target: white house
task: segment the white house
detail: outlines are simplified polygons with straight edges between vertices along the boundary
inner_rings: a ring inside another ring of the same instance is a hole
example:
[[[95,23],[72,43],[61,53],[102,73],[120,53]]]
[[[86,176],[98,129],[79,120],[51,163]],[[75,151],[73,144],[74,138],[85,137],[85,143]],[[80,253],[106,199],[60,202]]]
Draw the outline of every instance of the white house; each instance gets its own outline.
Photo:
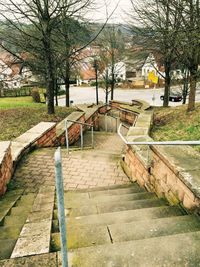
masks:
[[[114,64],[114,74],[116,79],[119,79],[123,81],[126,80],[126,65],[125,63],[121,61],[122,62],[116,62],[118,63]],[[110,77],[112,73],[112,68],[110,65],[108,68],[108,76]]]
[[[0,79],[1,85],[5,88],[13,89],[18,88],[19,88],[23,85],[26,85],[37,81],[37,77],[33,75],[29,68],[23,66],[19,63],[16,60],[10,53],[6,52],[1,52],[0,55]]]
[[[4,81],[6,78],[12,74],[12,69],[5,63],[0,59],[0,81]]]
[[[145,62],[142,67],[142,78],[143,76],[146,80],[148,78],[149,72],[155,71],[154,72],[159,76],[157,77],[162,78],[162,74],[164,77],[164,73],[160,71],[158,73],[158,70],[159,68],[154,56],[152,53],[150,53],[145,61]]]

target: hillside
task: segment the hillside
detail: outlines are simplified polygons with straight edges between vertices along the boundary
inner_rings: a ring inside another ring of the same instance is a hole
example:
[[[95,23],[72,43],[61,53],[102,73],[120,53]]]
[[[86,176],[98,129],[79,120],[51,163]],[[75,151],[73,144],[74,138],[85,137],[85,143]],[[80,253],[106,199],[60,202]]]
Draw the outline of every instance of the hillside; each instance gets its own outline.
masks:
[[[170,108],[156,108],[154,115],[154,125],[151,132],[151,135],[154,140],[162,141],[166,140],[200,140],[200,104],[197,104],[195,111],[188,113],[186,110],[188,106],[182,106]],[[200,152],[200,147],[198,149]]]

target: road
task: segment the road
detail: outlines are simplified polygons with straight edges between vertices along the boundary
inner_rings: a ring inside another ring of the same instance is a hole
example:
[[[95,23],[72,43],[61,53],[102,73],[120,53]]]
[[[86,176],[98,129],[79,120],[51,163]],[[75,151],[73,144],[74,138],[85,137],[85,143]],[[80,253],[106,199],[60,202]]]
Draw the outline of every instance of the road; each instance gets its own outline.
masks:
[[[133,99],[138,99],[147,101],[150,105],[158,106],[162,106],[162,102],[159,97],[163,94],[164,89],[162,88],[160,89],[115,89],[114,94],[114,99],[117,100],[129,102]],[[75,87],[71,86],[70,91],[70,100],[73,100],[74,105],[78,104],[89,103],[95,103],[96,101],[96,92],[95,87]],[[100,88],[99,91],[99,101],[105,101],[105,94],[104,90]],[[196,97],[196,101],[200,103],[200,88],[199,86],[197,92]],[[65,101],[64,97],[59,99],[59,103],[60,107],[65,105]],[[170,106],[174,106],[183,104],[180,102],[170,102]]]

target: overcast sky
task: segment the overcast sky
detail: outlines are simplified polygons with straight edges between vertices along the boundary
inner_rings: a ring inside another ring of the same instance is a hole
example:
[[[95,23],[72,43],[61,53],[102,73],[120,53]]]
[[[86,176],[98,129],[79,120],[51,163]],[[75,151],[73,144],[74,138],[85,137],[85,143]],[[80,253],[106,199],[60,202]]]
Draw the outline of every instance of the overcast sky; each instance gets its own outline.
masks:
[[[126,12],[130,12],[131,7],[131,3],[130,0],[120,0],[120,3],[119,0],[96,0],[98,8],[97,9],[92,16],[92,19],[101,20],[103,20],[102,21],[106,19],[106,8],[105,1],[106,1],[108,6],[107,9],[109,14],[111,14],[114,9],[115,9],[118,2],[119,2],[118,8],[115,11],[110,21],[117,23],[126,23],[126,21],[128,18]]]

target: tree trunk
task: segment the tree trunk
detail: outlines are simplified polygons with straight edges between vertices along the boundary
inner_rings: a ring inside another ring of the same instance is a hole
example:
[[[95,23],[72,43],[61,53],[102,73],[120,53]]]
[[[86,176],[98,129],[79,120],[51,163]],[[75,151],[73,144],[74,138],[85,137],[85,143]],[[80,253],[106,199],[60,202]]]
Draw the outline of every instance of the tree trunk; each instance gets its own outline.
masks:
[[[55,79],[55,105],[58,106],[58,88],[57,79]]]
[[[52,74],[49,73],[48,75],[47,82],[47,106],[48,114],[53,114],[55,113],[54,104],[54,78],[53,80]]]
[[[108,100],[109,90],[109,79],[108,72],[108,68],[106,68],[105,83],[105,103],[108,104]]]
[[[94,66],[95,64],[95,69],[96,83],[96,103],[98,106],[99,102],[98,89],[98,66],[96,61],[95,63]]]
[[[182,93],[183,97],[183,102],[182,100],[183,105],[186,104],[186,101],[188,93],[188,80],[189,74],[188,70],[185,70],[184,72],[184,76],[183,83],[184,81],[183,88],[183,95]]]
[[[66,59],[66,63],[65,76],[65,90],[66,104],[65,102],[67,108],[68,107],[70,106],[70,64],[68,59]]]
[[[111,84],[111,100],[115,99],[114,98],[114,92],[115,84],[115,80],[114,69],[112,73]]]
[[[70,91],[69,93],[70,89],[70,78],[68,77],[66,77],[65,82],[65,91],[66,103],[66,107],[69,107],[70,105]]]
[[[170,75],[171,65],[169,62],[166,62],[165,65],[165,83],[164,96],[163,107],[168,107],[169,105],[169,99],[170,91],[171,79]]]
[[[189,112],[194,110],[195,108],[195,103],[196,91],[197,77],[197,73],[198,65],[194,66],[193,66],[189,69],[190,71],[190,88],[189,99],[187,111]]]
[[[51,34],[48,34],[44,39],[45,61],[46,67],[47,85],[47,106],[48,114],[53,114],[55,113],[54,104],[54,98],[55,80],[54,65],[52,56],[51,45],[49,35]]]

